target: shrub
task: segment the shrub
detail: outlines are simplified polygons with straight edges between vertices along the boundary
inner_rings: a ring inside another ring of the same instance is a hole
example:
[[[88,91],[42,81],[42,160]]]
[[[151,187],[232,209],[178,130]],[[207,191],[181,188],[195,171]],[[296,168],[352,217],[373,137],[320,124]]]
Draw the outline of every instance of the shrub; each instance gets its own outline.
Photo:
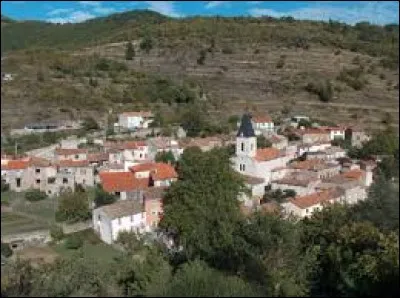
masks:
[[[25,197],[27,201],[33,202],[43,200],[47,198],[47,197],[46,193],[41,191],[37,189],[30,189],[25,193]]]
[[[144,36],[144,37],[139,46],[141,47],[139,48],[143,50],[147,53],[149,53],[153,47],[153,40],[150,35],[146,34],[148,35]]]
[[[384,73],[381,73],[379,76],[380,79],[383,80],[387,77],[386,76]]]
[[[99,126],[97,122],[91,117],[86,117],[86,118],[83,123],[82,126],[85,131],[87,131],[99,129]]]
[[[284,58],[281,57],[278,61],[276,67],[276,68],[280,69],[283,68],[283,67],[285,63],[285,62]]]
[[[349,86],[356,90],[360,90],[364,87],[367,82],[363,76],[363,70],[362,66],[357,68],[349,69],[343,69],[340,73],[337,79],[345,83]]]
[[[311,82],[306,85],[305,90],[311,93],[318,95],[320,100],[324,102],[332,101],[333,97],[333,89],[330,80],[326,80],[325,82],[319,81],[315,82]]]
[[[96,206],[96,208],[106,205],[114,203],[117,199],[116,196],[113,195],[104,191],[103,189],[99,187],[100,188],[96,188],[95,193],[95,197],[94,201]]]
[[[83,246],[83,241],[80,236],[74,235],[72,235],[67,238],[66,239],[64,244],[67,249],[77,249]]]
[[[341,50],[339,49],[335,51],[334,54],[334,55],[338,56],[337,55],[341,54]]]
[[[50,235],[53,240],[58,241],[63,239],[65,235],[62,228],[59,226],[55,225],[50,228]]]
[[[222,48],[222,53],[225,54],[233,54],[233,49],[230,47],[226,46]]]
[[[7,243],[5,243],[1,242],[1,255],[7,258],[10,257],[13,253],[12,249],[11,249],[9,244]]]
[[[9,190],[9,185],[3,180],[1,180],[1,192],[5,192]]]
[[[200,50],[199,54],[199,58],[197,60],[197,64],[201,65],[205,65],[204,64],[206,57],[206,52],[203,48],[202,50]]]
[[[131,42],[129,42],[128,41],[125,55],[125,59],[128,60],[133,60],[134,56],[135,56],[135,52],[133,46]]]

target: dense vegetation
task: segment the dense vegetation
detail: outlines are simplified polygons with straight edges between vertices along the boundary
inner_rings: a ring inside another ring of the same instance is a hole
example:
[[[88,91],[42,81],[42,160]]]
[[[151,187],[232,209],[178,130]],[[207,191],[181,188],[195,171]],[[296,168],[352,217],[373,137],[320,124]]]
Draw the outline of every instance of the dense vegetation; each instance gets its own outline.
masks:
[[[67,24],[61,25],[30,21],[14,23],[3,28],[1,36],[2,51],[6,51],[27,48],[47,47],[74,48],[108,42],[119,42],[142,38],[147,39],[152,35],[158,43],[173,45],[180,40],[186,42],[193,41],[209,43],[211,36],[214,45],[222,42],[222,48],[226,48],[223,43],[224,39],[233,38],[239,42],[272,43],[280,44],[292,47],[308,49],[317,44],[366,53],[373,56],[387,56],[383,63],[394,65],[398,64],[398,25],[377,26],[364,22],[352,26],[337,22],[296,21],[291,18],[276,19],[269,17],[258,18],[242,17],[196,17],[180,19],[172,19],[151,11],[143,10],[137,10],[95,19],[77,24]],[[141,48],[147,51],[150,47],[142,46]],[[78,30],[81,34],[75,34]],[[40,39],[36,38],[39,33]]]
[[[11,296],[23,295],[60,296],[190,296],[312,296],[321,297],[376,296],[391,297],[399,294],[398,273],[399,268],[398,229],[399,212],[398,205],[399,189],[382,177],[375,182],[366,201],[353,207],[334,205],[316,213],[310,218],[298,222],[282,218],[275,214],[264,214],[258,213],[245,217],[240,211],[237,195],[244,190],[241,178],[230,168],[228,152],[222,148],[203,153],[195,147],[186,150],[177,166],[180,179],[168,191],[165,198],[165,213],[161,224],[182,249],[168,250],[161,244],[154,243],[149,245],[150,238],[137,239],[131,232],[122,233],[117,240],[125,252],[111,263],[104,263],[97,259],[83,255],[82,241],[75,237],[68,237],[63,244],[70,250],[77,250],[71,257],[65,257],[52,264],[33,267],[29,263],[18,261],[7,265],[2,276],[2,295]],[[79,199],[79,195],[67,199],[62,205],[67,207]],[[86,199],[78,203],[84,211]],[[63,235],[53,232],[56,239],[62,239]]]

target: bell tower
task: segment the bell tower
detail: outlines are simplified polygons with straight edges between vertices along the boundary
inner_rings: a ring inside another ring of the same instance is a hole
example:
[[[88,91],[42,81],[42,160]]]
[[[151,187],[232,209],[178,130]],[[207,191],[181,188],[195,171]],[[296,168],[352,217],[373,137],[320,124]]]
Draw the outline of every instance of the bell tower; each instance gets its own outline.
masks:
[[[236,156],[244,156],[253,157],[256,155],[257,147],[257,140],[253,128],[251,120],[251,116],[246,112],[242,117],[240,126],[237,134],[236,143]]]

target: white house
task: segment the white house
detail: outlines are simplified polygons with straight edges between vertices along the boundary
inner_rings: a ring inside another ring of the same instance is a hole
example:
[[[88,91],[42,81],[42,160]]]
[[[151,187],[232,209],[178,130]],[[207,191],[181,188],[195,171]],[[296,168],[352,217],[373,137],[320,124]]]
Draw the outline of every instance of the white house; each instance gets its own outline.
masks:
[[[154,116],[152,112],[148,111],[140,111],[138,112],[125,112],[119,115],[119,118],[118,125],[123,128],[128,129],[148,128],[150,124],[154,121]]]
[[[297,217],[302,218],[310,216],[316,211],[321,209],[328,204],[336,202],[342,202],[344,198],[344,194],[343,190],[337,188],[329,189],[303,196],[298,196],[295,198],[290,199],[286,202],[281,204],[283,208],[283,213],[287,215],[293,215]]]
[[[146,214],[143,200],[121,200],[112,204],[100,207],[93,210],[93,227],[96,233],[99,235],[100,239],[106,243],[110,244],[116,241],[120,232],[125,231],[139,233],[147,232],[149,229],[146,223]]]
[[[252,124],[255,131],[255,134],[258,135],[262,134],[264,132],[270,133],[274,132],[274,123],[271,117],[270,117],[266,115],[256,115],[251,118]]]

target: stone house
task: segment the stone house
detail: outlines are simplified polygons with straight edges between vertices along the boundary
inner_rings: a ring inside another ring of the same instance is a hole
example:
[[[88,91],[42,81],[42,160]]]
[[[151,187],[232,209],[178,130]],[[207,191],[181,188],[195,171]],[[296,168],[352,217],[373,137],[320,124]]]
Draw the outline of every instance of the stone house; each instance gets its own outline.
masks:
[[[80,185],[84,187],[93,187],[95,183],[94,174],[94,168],[90,165],[88,160],[60,160],[57,164],[58,168],[58,172],[72,174],[74,178],[74,183]]]
[[[154,116],[152,112],[150,111],[140,111],[138,112],[127,112],[121,113],[118,117],[118,126],[129,130],[144,128],[148,128],[150,124],[154,121]]]
[[[86,149],[71,149],[61,148],[57,148],[55,151],[55,158],[57,161],[66,160],[73,160],[78,161],[87,160],[88,158],[88,150]]]

